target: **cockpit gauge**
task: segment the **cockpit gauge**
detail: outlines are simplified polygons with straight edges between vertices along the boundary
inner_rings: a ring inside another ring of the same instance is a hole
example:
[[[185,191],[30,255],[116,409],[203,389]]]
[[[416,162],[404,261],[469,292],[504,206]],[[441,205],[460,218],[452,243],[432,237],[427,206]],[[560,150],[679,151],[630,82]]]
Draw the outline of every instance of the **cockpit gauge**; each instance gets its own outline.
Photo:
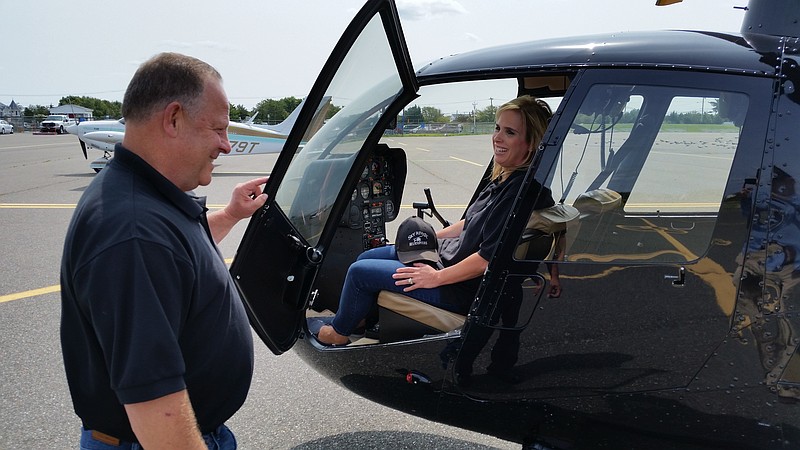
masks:
[[[385,210],[386,218],[389,219],[393,218],[395,213],[395,206],[392,200],[388,199],[385,202],[384,208]]]
[[[366,183],[362,183],[359,187],[359,191],[361,198],[365,200],[369,199],[370,195],[370,189],[369,187]]]

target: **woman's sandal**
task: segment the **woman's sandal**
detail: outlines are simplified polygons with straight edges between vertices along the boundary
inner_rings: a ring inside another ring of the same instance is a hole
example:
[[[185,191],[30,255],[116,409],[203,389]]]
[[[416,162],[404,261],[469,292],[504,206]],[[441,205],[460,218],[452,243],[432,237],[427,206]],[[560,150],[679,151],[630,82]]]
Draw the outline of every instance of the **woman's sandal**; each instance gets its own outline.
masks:
[[[319,342],[323,345],[331,347],[337,347],[349,345],[350,341],[349,337],[340,335],[334,330],[332,326],[326,324],[321,327],[318,332],[316,337]],[[345,341],[342,342],[334,342],[331,338],[338,338]],[[325,340],[329,340],[332,342],[327,342],[323,340],[323,336],[328,339]]]

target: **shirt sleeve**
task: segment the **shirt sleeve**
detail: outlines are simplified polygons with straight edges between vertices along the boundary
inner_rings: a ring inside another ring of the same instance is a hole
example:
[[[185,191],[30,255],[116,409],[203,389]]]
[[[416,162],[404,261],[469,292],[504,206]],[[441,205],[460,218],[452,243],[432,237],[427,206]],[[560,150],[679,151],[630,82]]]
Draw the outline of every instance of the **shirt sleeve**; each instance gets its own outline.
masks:
[[[134,403],[151,400],[186,388],[184,379],[185,365],[178,340],[180,328],[186,317],[189,301],[186,296],[191,295],[193,274],[190,262],[165,246],[139,239],[130,239],[105,250],[98,255],[78,273],[75,282],[78,298],[86,302],[85,309],[88,313],[110,377],[111,386],[122,404]]]

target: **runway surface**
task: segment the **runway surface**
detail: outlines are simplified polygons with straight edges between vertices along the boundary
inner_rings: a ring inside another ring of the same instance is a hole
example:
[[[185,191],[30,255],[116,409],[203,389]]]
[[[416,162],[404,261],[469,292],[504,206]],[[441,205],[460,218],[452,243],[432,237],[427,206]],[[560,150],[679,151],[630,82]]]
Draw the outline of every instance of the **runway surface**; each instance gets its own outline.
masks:
[[[0,246],[5,260],[0,273],[0,417],[0,449],[77,448],[80,422],[73,412],[64,374],[58,334],[60,318],[59,269],[63,239],[76,202],[95,175],[84,158],[75,136],[36,136],[26,133],[0,136]],[[428,422],[367,401],[323,378],[291,352],[276,358],[256,337],[255,373],[247,402],[228,424],[235,431],[241,449],[392,448],[463,448],[467,449],[518,448],[515,444],[472,432]],[[450,220],[458,220],[491,154],[489,136],[457,137],[398,137],[386,141],[389,145],[406,149],[410,183],[406,186],[400,218],[413,214],[409,204],[424,199],[422,188],[430,186],[439,209]],[[197,190],[198,194],[207,196],[210,208],[224,206],[235,184],[269,172],[276,159],[275,155],[220,157],[212,185]],[[247,223],[239,223],[220,247],[225,258],[232,259]],[[102,153],[90,150],[89,159],[99,157]]]

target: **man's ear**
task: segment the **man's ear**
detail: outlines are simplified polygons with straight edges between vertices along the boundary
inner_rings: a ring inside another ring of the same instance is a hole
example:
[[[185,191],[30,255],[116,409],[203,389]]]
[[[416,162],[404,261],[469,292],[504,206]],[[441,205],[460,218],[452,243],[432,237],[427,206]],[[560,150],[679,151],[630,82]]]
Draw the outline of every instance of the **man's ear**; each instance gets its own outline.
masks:
[[[180,103],[176,102],[171,102],[163,109],[162,123],[162,127],[165,133],[170,137],[177,137],[178,133],[179,121],[183,119],[183,109]]]

